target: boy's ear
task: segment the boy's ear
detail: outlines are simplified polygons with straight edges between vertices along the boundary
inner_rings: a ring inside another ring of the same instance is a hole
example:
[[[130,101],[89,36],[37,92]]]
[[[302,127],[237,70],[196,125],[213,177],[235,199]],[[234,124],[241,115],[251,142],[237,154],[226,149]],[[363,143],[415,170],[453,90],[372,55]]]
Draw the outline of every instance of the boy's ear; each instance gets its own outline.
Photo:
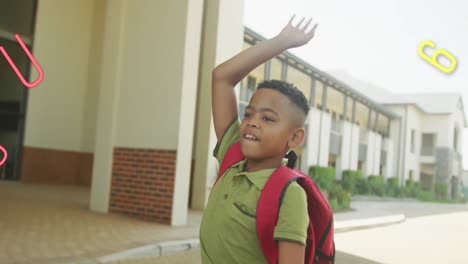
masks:
[[[290,148],[294,148],[300,145],[304,139],[305,135],[305,131],[304,128],[296,128],[293,132],[288,142],[288,147]]]

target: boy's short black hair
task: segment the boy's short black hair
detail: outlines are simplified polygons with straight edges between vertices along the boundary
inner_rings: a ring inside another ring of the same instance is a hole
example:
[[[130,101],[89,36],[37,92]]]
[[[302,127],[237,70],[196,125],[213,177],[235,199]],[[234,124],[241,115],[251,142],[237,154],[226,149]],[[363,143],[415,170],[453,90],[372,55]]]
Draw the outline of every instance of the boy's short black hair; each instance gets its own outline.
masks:
[[[291,102],[295,104],[298,108],[302,110],[306,117],[310,109],[308,102],[302,91],[297,88],[293,84],[278,80],[265,80],[258,85],[257,89],[267,88],[275,90],[281,93],[289,98]]]

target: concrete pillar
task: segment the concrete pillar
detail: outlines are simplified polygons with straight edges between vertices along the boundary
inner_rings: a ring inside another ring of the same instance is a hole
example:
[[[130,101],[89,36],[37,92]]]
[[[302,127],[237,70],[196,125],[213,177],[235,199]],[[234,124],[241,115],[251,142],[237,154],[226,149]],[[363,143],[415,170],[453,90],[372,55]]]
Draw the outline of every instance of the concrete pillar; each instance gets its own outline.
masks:
[[[90,209],[99,212],[108,212],[110,195],[110,189],[112,174],[113,151],[114,141],[116,130],[116,121],[122,73],[123,48],[124,30],[126,14],[126,0],[107,1],[105,17],[105,27],[103,39],[103,43],[104,47],[102,57],[101,78],[98,106],[95,150],[90,202]]]
[[[325,112],[321,112],[321,120],[320,133],[319,154],[319,166],[325,167],[328,166],[329,152],[330,139],[331,125],[331,115]]]
[[[91,201],[91,209],[99,211],[110,211],[135,216],[139,218],[175,225],[186,225],[190,179],[192,146],[195,119],[198,67],[192,67],[199,64],[203,11],[203,1],[161,1],[144,0],[136,2],[130,1],[108,1],[102,68],[101,90],[99,104],[96,150]]]
[[[374,137],[375,141],[374,146],[374,159],[373,174],[375,175],[379,175],[380,166],[381,162],[381,158],[382,142],[382,136],[376,133],[374,133]]]
[[[352,128],[353,128],[351,123],[343,120],[342,139],[341,149],[342,165],[342,170],[346,170],[350,169],[351,156],[352,138]]]
[[[195,133],[195,145],[194,156],[195,162],[193,186],[192,187],[192,202],[191,207],[197,209],[201,209],[205,207],[208,197],[217,175],[218,164],[216,160],[212,155],[214,149],[216,145],[216,138],[212,122],[211,103],[211,75],[213,68],[236,54],[242,50],[244,29],[243,20],[243,1],[211,0],[207,0],[204,7],[203,42],[199,80],[197,118],[197,125]],[[238,95],[238,86],[235,91]]]
[[[383,174],[384,177],[387,178],[397,176],[392,173],[394,173],[393,166],[394,165],[393,158],[393,150],[394,152],[393,141],[389,138],[385,138],[383,143],[383,147],[387,153],[386,156],[385,164]]]
[[[360,128],[359,126],[355,124],[351,124],[351,139],[350,144],[349,165],[349,169],[352,170],[357,170],[358,164],[359,148],[360,132]]]
[[[307,154],[307,162],[308,166],[318,165],[319,149],[320,131],[320,127],[321,111],[315,108],[311,108],[309,114],[309,122],[308,129],[307,133],[308,133],[307,145],[306,149],[308,153]]]

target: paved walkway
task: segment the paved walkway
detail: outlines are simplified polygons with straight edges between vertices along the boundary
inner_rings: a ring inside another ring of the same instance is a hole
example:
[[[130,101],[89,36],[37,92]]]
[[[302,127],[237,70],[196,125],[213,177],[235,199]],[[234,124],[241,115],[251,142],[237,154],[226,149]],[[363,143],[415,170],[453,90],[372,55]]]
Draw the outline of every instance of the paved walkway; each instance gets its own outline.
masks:
[[[119,215],[95,213],[88,210],[89,198],[89,188],[72,186],[40,185],[21,184],[16,182],[0,181],[0,251],[0,263],[11,264],[21,264],[96,263],[99,259],[103,260],[107,257],[130,249],[139,248],[165,241],[197,239],[202,212],[189,211],[189,224],[181,227],[173,227],[134,219]],[[353,201],[353,207],[358,210],[335,214],[335,224],[373,217],[393,215],[401,212],[415,215],[422,214],[429,211],[423,208],[431,208],[430,204],[421,206],[421,203],[407,202],[403,207],[401,202],[391,202]],[[435,207],[429,210],[431,214],[442,212],[462,210],[463,206],[445,206],[443,211]],[[162,263],[171,257],[160,257],[156,263]],[[180,254],[172,258],[184,259],[186,254]],[[194,263],[192,260],[184,263]],[[108,257],[106,262],[112,261]]]
[[[17,264],[48,264],[76,262],[94,259],[98,257],[160,241],[174,240],[198,237],[198,227],[201,217],[201,212],[190,212],[190,225],[182,227],[172,227],[133,219],[118,215],[94,213],[88,210],[89,194],[89,188],[70,186],[33,185],[10,182],[0,181],[0,263]]]
[[[194,251],[185,252],[174,255],[158,257],[148,257],[136,259],[131,259],[123,260],[112,262],[107,264],[201,264],[200,252],[196,250],[192,250]],[[379,264],[379,262],[376,262],[349,254],[341,252],[337,252],[337,255],[335,261],[338,264]]]

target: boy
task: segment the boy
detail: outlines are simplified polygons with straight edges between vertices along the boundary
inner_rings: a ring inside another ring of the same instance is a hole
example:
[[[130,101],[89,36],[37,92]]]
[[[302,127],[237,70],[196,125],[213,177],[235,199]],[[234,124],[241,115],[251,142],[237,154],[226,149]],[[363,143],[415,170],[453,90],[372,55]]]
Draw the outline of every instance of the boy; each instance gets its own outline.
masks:
[[[262,189],[269,177],[281,164],[286,153],[291,149],[301,144],[304,138],[304,123],[309,110],[308,102],[302,92],[290,84],[280,81],[266,81],[260,84],[247,106],[243,120],[239,124],[237,105],[234,88],[247,74],[258,66],[290,48],[302,46],[313,38],[317,24],[310,31],[306,32],[311,20],[301,28],[303,18],[296,27],[292,25],[294,15],[278,36],[261,42],[228,60],[215,68],[212,75],[212,101],[214,125],[218,143],[214,151],[214,155],[220,163],[226,152],[233,143],[240,141],[242,154],[246,159],[230,167],[214,187],[205,210],[200,230],[200,235],[202,262],[206,264],[242,263],[267,263],[257,238],[256,227],[256,205]],[[305,192],[295,181],[287,188],[282,201],[274,236],[279,244],[279,264],[304,263],[306,233],[308,224],[307,201]]]

